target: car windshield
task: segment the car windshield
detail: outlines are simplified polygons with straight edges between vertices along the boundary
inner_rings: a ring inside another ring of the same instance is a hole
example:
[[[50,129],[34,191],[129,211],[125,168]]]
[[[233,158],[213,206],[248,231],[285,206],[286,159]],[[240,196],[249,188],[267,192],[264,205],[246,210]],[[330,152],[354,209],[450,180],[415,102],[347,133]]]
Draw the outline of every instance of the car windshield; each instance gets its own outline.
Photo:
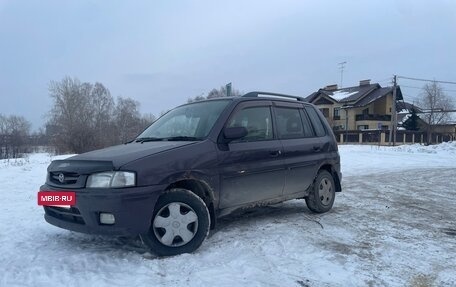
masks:
[[[216,101],[198,102],[178,107],[170,111],[161,117],[150,126],[142,133],[138,137],[136,141],[172,140],[200,140],[206,137],[209,133],[218,117],[229,102],[229,100],[214,100]]]

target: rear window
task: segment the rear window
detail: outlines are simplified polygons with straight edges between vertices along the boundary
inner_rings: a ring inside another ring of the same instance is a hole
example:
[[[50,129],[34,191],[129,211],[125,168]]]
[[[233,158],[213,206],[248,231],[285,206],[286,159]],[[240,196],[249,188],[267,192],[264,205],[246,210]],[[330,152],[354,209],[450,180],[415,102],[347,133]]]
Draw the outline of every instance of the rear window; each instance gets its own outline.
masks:
[[[305,107],[305,111],[306,111],[310,119],[314,129],[315,133],[317,137],[321,137],[326,135],[326,132],[320,118],[315,110],[311,107]]]

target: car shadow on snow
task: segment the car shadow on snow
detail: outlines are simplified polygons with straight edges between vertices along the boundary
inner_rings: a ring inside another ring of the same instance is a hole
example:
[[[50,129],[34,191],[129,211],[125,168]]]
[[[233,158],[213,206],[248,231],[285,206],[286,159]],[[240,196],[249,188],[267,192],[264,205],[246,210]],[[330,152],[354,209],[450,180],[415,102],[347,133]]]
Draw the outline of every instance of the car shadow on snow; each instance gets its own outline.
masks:
[[[285,223],[289,221],[292,216],[303,216],[309,220],[318,222],[319,225],[322,225],[319,222],[322,215],[313,213],[307,208],[303,200],[293,200],[291,201],[285,202],[273,205],[261,206],[244,209],[236,211],[233,213],[218,220],[216,229],[212,233],[212,234],[222,230],[228,229],[234,226],[242,229],[243,227],[248,228],[255,224],[281,223]]]
[[[208,242],[210,245],[210,238],[214,235],[221,231],[238,231],[246,230],[255,226],[260,227],[270,225],[286,223],[291,223],[297,216],[313,222],[323,229],[323,225],[320,222],[321,217],[325,215],[312,213],[306,206],[304,200],[293,200],[287,202],[266,206],[254,207],[237,211],[218,220],[216,228],[210,232]],[[69,244],[73,249],[82,250],[92,253],[120,253],[118,252],[136,253],[150,259],[156,258],[144,244],[139,236],[133,237],[99,235],[85,234],[68,231],[56,234],[54,243],[64,245],[67,249]]]
[[[85,234],[73,232],[69,231],[71,232],[66,232],[59,235],[56,241],[60,241],[67,245],[71,245],[76,248],[88,251],[97,252],[125,251],[132,252],[144,253],[148,251],[146,247],[144,247],[141,240],[138,235],[133,237],[119,236],[99,235]]]

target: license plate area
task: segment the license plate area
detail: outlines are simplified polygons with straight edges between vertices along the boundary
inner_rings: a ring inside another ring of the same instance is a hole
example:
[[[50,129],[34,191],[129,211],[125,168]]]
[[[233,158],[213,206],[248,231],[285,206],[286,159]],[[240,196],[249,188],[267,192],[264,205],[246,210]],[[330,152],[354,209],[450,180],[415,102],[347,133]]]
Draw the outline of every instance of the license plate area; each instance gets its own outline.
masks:
[[[66,209],[69,209],[76,204],[76,194],[75,192],[67,191],[41,191],[39,192],[38,193],[38,205],[43,206],[54,206]]]

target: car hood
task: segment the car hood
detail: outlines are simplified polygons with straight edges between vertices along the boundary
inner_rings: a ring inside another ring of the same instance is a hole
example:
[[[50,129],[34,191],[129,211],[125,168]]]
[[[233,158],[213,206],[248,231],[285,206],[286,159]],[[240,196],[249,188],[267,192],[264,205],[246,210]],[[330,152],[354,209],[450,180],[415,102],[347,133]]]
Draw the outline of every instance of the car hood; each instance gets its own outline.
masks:
[[[66,160],[75,161],[105,161],[112,162],[113,167],[116,169],[132,161],[148,156],[180,147],[196,143],[197,142],[185,141],[161,141],[157,142],[146,142],[142,143],[138,142],[114,146],[106,148],[85,153],[71,157]]]

